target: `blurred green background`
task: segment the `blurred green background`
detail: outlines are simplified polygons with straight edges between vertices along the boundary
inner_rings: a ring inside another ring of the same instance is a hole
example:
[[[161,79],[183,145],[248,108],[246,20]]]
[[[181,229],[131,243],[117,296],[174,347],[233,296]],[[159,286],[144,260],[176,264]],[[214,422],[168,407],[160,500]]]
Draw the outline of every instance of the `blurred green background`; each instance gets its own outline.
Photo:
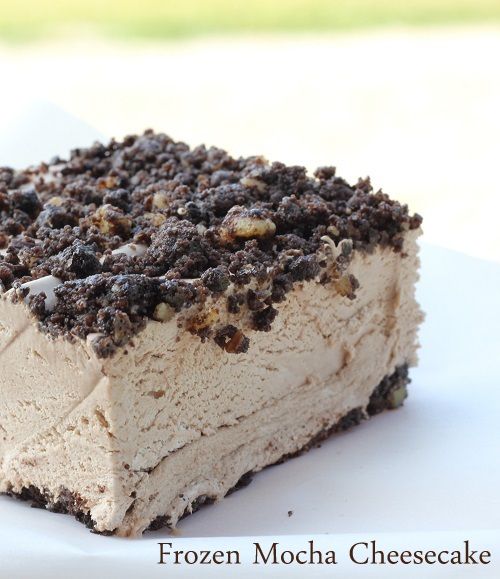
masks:
[[[500,0],[255,0],[251,1],[229,0],[33,0],[0,0],[0,36],[6,40],[29,40],[61,33],[74,33],[82,30],[126,38],[146,38],[165,39],[204,34],[227,34],[251,32],[328,31],[376,26],[472,23],[500,21]]]
[[[148,126],[194,145],[202,142],[219,145],[237,155],[263,154],[267,158],[310,168],[333,163],[349,181],[370,174],[374,183],[423,214],[426,240],[500,262],[500,192],[494,172],[500,156],[500,0],[0,0],[0,164],[22,165],[59,154],[65,156],[71,146],[86,146],[100,133],[103,138],[141,132]]]

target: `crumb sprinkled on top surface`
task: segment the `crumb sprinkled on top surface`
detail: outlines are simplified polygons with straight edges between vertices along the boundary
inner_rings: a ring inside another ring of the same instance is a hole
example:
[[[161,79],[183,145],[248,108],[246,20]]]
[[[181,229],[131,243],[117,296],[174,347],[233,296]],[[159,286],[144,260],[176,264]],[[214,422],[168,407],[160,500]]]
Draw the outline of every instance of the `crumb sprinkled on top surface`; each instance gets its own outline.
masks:
[[[234,158],[219,148],[193,147],[148,130],[142,135],[73,151],[67,162],[59,159],[20,172],[0,167],[0,290],[15,288],[19,298],[20,285],[51,274],[62,281],[54,290],[57,300],[50,312],[38,296],[29,297],[30,308],[39,321],[41,329],[51,334],[84,337],[94,332],[103,335],[96,347],[100,356],[108,356],[143,328],[147,319],[165,320],[169,314],[202,302],[210,295],[221,295],[231,287],[236,288],[227,295],[227,311],[236,314],[245,303],[252,313],[253,328],[268,332],[277,311],[271,304],[282,301],[295,282],[313,280],[321,271],[318,252],[329,238],[334,250],[344,240],[350,240],[350,249],[370,252],[379,244],[400,252],[405,231],[419,227],[422,219],[380,191],[374,192],[368,178],[349,186],[331,167],[320,167],[311,178],[303,167],[266,162],[262,157]],[[226,351],[238,353],[248,350],[248,339],[233,327],[218,330],[215,341]],[[347,278],[337,281],[338,290],[353,298],[357,281]],[[144,247],[144,251],[131,256],[116,250],[130,243]],[[267,281],[269,290],[259,292],[244,286]],[[337,263],[348,260],[347,252],[341,251]],[[204,340],[209,330],[199,333]]]

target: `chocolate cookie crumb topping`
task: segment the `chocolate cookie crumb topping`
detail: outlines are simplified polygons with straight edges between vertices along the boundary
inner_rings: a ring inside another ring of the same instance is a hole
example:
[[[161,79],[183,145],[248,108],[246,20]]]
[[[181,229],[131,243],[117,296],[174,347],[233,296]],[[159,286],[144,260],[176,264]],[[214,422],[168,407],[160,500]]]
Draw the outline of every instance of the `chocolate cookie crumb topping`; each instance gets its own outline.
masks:
[[[295,283],[318,279],[323,283],[332,282],[340,295],[354,299],[357,281],[343,272],[353,250],[370,252],[377,246],[387,246],[400,253],[406,230],[419,228],[422,218],[380,191],[374,192],[368,178],[351,185],[337,176],[334,167],[321,167],[311,178],[302,167],[267,162],[261,157],[233,158],[220,148],[193,147],[148,130],[142,135],[73,151],[67,161],[59,159],[22,172],[0,167],[0,290],[16,287],[15,298],[20,296],[20,285],[52,274],[62,282],[55,290],[56,302],[48,312],[41,294],[29,298],[30,309],[40,322],[40,328],[52,335],[83,338],[96,332],[101,335],[92,341],[100,356],[108,356],[143,328],[148,318],[166,322],[174,312],[205,301],[208,295],[227,300],[224,310],[234,315],[247,303],[254,329],[268,332],[277,312],[272,304],[283,301]],[[191,330],[205,340],[214,331],[216,342],[227,351],[239,352],[248,349],[248,338],[238,334],[193,322]],[[325,238],[331,241],[339,274],[330,279],[326,271]],[[141,246],[142,251],[127,251],[128,246]]]

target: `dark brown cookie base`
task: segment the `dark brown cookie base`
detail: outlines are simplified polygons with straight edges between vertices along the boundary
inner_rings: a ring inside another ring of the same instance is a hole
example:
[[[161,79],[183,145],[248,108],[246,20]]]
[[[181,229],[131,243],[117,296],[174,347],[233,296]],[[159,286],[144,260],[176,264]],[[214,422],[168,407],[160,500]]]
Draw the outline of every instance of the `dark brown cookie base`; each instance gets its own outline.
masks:
[[[374,390],[371,396],[366,410],[360,407],[353,409],[332,426],[323,430],[313,437],[309,442],[296,452],[285,455],[274,464],[280,464],[287,460],[298,456],[318,445],[333,434],[347,430],[366,419],[387,409],[393,409],[399,407],[407,396],[407,385],[410,381],[407,364],[397,367],[393,374],[386,376]],[[83,501],[79,495],[66,490],[61,493],[57,501],[53,502],[50,496],[33,486],[23,488],[20,493],[9,492],[5,494],[22,500],[29,501],[34,508],[44,508],[52,512],[71,514],[79,521],[95,532],[95,523],[91,518],[90,514],[83,511],[82,506]],[[214,499],[203,494],[193,502],[190,509],[186,509],[181,519],[196,511],[202,506],[214,502]],[[252,480],[254,473],[248,472],[242,476],[236,485],[228,491],[228,495],[248,485]],[[158,516],[150,525],[147,530],[155,530],[169,526],[169,520],[167,516]],[[110,531],[99,534],[110,535],[114,532]]]

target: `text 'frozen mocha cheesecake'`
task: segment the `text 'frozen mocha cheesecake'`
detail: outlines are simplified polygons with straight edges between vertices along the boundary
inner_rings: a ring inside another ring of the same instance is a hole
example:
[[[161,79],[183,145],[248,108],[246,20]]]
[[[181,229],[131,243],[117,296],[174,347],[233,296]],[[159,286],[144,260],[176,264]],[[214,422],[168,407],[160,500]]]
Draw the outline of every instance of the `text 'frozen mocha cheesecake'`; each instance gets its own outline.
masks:
[[[317,440],[385,409],[398,407],[405,397],[409,366],[414,365],[418,327],[422,316],[413,294],[418,271],[417,242],[422,219],[363,180],[351,186],[327,166],[308,176],[304,168],[268,162],[260,157],[234,159],[218,148],[190,147],[149,131],[142,136],[74,151],[68,161],[57,160],[24,171],[0,170],[0,491],[27,499],[54,511],[71,513],[98,532],[132,536],[162,525],[174,525],[203,502],[218,500],[248,480],[251,474],[312,446]]]

